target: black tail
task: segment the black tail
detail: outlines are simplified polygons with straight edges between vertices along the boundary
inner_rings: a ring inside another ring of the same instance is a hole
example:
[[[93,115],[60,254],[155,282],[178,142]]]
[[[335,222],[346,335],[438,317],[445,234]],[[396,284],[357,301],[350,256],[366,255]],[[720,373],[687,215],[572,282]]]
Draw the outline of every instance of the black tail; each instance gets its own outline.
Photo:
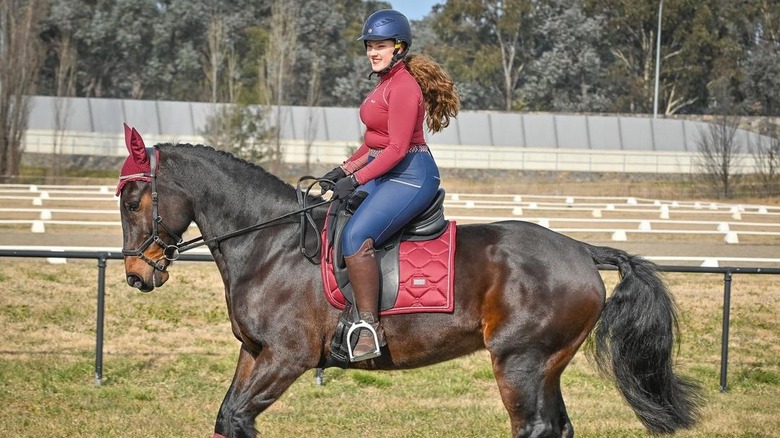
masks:
[[[698,419],[698,409],[702,399],[698,385],[675,374],[672,357],[678,330],[675,304],[654,263],[637,256],[632,256],[623,251],[606,247],[587,246],[595,263],[618,266],[621,279],[607,302],[594,332],[595,342],[590,352],[599,368],[605,375],[613,377],[626,400],[647,429],[654,433],[673,433],[679,429],[692,427]]]

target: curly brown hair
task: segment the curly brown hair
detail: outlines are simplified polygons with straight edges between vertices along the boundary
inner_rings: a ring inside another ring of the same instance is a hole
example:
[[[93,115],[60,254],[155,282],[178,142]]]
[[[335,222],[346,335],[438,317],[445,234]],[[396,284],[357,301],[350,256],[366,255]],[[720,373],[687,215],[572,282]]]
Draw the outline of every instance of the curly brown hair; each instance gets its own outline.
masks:
[[[437,63],[429,57],[421,54],[410,54],[406,59],[406,67],[418,83],[422,91],[426,107],[426,126],[431,133],[438,133],[449,125],[450,119],[457,116],[460,106],[460,98],[455,88],[454,83],[447,72]]]

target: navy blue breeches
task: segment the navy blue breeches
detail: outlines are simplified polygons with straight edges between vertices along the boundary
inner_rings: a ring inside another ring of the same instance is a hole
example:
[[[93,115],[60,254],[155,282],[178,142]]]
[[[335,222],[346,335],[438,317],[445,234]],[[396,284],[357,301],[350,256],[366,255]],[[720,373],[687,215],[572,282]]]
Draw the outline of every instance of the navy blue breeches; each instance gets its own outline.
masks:
[[[403,160],[387,173],[356,188],[369,194],[358,208],[344,230],[342,236],[343,255],[348,256],[355,254],[366,239],[373,239],[375,245],[379,245],[401,229],[432,202],[440,185],[440,176],[438,168],[429,151],[409,152]],[[370,162],[374,157],[368,157]]]

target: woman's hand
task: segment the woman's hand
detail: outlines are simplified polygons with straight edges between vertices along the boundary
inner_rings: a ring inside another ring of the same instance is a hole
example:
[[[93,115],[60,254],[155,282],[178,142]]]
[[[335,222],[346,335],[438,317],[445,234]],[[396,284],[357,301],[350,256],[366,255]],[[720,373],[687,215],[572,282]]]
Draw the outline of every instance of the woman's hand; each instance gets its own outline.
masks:
[[[323,193],[335,189],[335,183],[337,182],[346,176],[345,171],[339,166],[324,174],[318,181],[320,186]],[[329,181],[322,181],[327,180]]]
[[[333,199],[347,199],[355,190],[359,185],[354,176],[355,175],[350,175],[349,177],[343,178],[336,182],[335,186],[333,190]]]

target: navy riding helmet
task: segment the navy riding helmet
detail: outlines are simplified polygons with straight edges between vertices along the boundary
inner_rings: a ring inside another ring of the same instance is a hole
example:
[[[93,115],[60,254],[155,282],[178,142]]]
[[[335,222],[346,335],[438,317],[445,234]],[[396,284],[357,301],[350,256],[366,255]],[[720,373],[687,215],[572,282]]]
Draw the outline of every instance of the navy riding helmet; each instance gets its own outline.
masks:
[[[399,12],[391,9],[385,9],[374,12],[370,15],[364,24],[362,34],[357,41],[395,40],[397,42],[405,42],[407,51],[411,47],[412,41],[412,36],[410,24],[406,16]]]

